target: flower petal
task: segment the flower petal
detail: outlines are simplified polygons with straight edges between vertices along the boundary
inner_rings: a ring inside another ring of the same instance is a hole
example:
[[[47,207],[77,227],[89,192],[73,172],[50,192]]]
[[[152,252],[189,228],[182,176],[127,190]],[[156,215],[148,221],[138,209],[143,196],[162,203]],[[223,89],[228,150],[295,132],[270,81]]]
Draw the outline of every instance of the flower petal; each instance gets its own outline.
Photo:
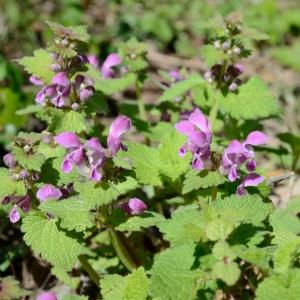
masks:
[[[72,171],[73,167],[73,165],[71,161],[70,161],[68,157],[66,157],[62,163],[62,167],[61,167],[63,172],[66,173],[68,173]]]
[[[62,194],[60,190],[54,186],[50,184],[45,184],[44,186],[37,191],[36,196],[41,202],[43,202],[49,199],[58,199],[62,197]]]
[[[266,144],[268,140],[268,137],[263,133],[259,131],[252,131],[247,137],[246,142],[245,140],[244,144],[254,145],[259,145]]]
[[[55,294],[51,292],[44,292],[40,294],[39,294],[36,299],[37,300],[57,300],[57,298]]]
[[[243,182],[242,180],[244,186],[247,187],[252,186],[256,186],[260,184],[264,179],[264,177],[259,175],[255,173],[251,173],[247,175],[243,180]]]
[[[147,206],[143,201],[138,198],[131,198],[128,202],[123,205],[122,207],[124,211],[131,215],[139,215],[143,213],[147,208]]]
[[[65,72],[60,72],[56,74],[52,79],[51,83],[54,84],[60,85],[66,87],[70,84],[69,80]]]
[[[71,132],[65,132],[61,133],[54,138],[57,143],[64,148],[68,149],[71,148],[76,148],[81,146],[80,140],[79,139],[76,134],[75,134]]]
[[[12,154],[10,153],[6,154],[3,158],[3,161],[5,165],[9,168],[11,168],[15,167],[16,163],[16,162]]]
[[[21,216],[20,215],[20,214],[17,209],[17,205],[14,205],[9,215],[9,218],[11,223],[15,223],[19,221]]]
[[[116,66],[120,64],[121,64],[121,59],[119,55],[115,53],[110,53],[112,54],[109,54],[103,63],[101,68],[101,72],[103,77],[106,78],[112,77],[114,73],[112,69],[112,67]]]
[[[202,112],[201,110],[197,108],[192,113],[189,118],[189,122],[196,126],[202,131],[207,134],[211,135],[210,130],[210,125],[207,118],[206,117]]]

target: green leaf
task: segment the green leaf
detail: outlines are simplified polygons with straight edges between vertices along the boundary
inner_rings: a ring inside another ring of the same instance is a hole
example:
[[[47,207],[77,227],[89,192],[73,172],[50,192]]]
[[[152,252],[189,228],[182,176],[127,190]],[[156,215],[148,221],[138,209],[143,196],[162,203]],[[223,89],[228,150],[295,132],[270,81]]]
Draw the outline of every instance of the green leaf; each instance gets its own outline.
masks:
[[[208,238],[209,239],[213,241],[222,241],[226,239],[233,230],[235,226],[235,224],[229,220],[221,218],[215,218],[208,223],[205,229],[206,234]]]
[[[221,262],[217,262],[213,268],[213,274],[218,278],[225,282],[227,285],[231,286],[235,284],[238,280],[240,276],[241,272],[237,264],[238,263],[232,262],[227,263],[219,261]]]
[[[82,73],[87,76],[90,77],[93,81],[93,85],[97,91],[99,91],[106,95],[111,95],[117,92],[122,91],[126,89],[135,83],[136,77],[134,74],[127,74],[125,75],[121,78],[110,78],[106,79],[102,78],[98,70],[91,66],[86,73]]]
[[[217,63],[227,58],[227,55],[222,51],[217,49],[212,45],[206,45],[202,47],[201,52],[203,58],[208,67],[211,67]]]
[[[159,150],[156,148],[152,148],[142,144],[130,143],[128,146],[128,150],[125,155],[130,158],[133,169],[135,172],[137,180],[142,184],[147,184],[155,186],[159,186],[163,184],[161,180],[159,171],[161,166],[161,162],[159,156]]]
[[[47,25],[49,25],[49,26],[56,36],[63,39],[66,38],[70,40],[80,41],[83,42],[87,42],[89,39],[89,35],[87,32],[87,26],[83,25],[79,26],[75,26],[65,27],[57,23],[49,21],[46,21]]]
[[[274,233],[275,232],[279,231],[284,232],[282,231],[289,233],[289,232],[293,233],[298,234],[300,233],[300,221],[298,217],[294,214],[284,209],[277,209],[271,214],[270,219],[270,223],[273,228]]]
[[[195,283],[196,273],[190,270],[194,262],[194,258],[193,256],[195,249],[194,245],[187,243],[174,248],[170,248],[158,254],[155,258],[154,263],[150,271],[151,276],[150,281],[150,295],[154,298],[162,300],[170,299],[175,300],[190,300],[195,299],[196,294]]]
[[[57,225],[57,219],[48,219],[41,214],[37,214],[31,213],[24,218],[21,229],[24,234],[24,240],[27,245],[31,247],[35,254],[40,254],[46,260],[55,266],[65,269],[66,271],[70,271],[73,267],[78,257],[83,251],[83,247],[78,242],[78,241],[59,229]]]
[[[204,81],[202,77],[194,74],[187,79],[174,84],[169,88],[165,90],[161,97],[159,99],[160,102],[168,101],[172,101],[173,102],[177,97],[181,97],[182,96],[192,88],[196,86],[198,86],[204,84]]]
[[[60,226],[68,230],[74,230],[79,232],[91,227],[94,225],[92,216],[89,211],[84,200],[79,199],[76,197],[73,197],[59,201],[53,200],[46,201],[39,206],[42,211],[48,213],[57,217],[61,220]]]
[[[43,106],[39,105],[28,105],[26,108],[20,109],[15,112],[15,114],[20,116],[24,115],[35,114],[33,113],[39,112],[43,110]]]
[[[161,215],[157,213],[151,212],[146,212],[141,216],[137,216],[131,217],[125,222],[119,225],[116,229],[119,231],[140,231],[145,228],[147,228],[151,226],[155,226],[159,227],[160,223],[164,222],[165,218]]]
[[[226,178],[217,171],[210,171],[204,170],[200,172],[192,169],[186,174],[183,184],[183,189],[181,193],[186,194],[194,190],[197,190],[201,188],[204,189],[211,187],[216,186],[223,184],[226,180]]]
[[[0,183],[1,181],[0,188],[0,198],[11,195],[22,196],[26,195],[27,191],[27,190],[23,181],[16,181],[12,180],[10,173],[8,169],[2,168],[0,168]]]
[[[79,197],[84,201],[86,207],[90,209],[96,208],[100,206],[107,205],[111,203],[116,200],[119,196],[123,195],[132,190],[135,190],[138,186],[138,185],[135,179],[131,177],[127,177],[124,181],[116,184],[112,184],[102,183],[100,185],[93,182],[88,182],[84,183],[76,182],[74,186],[75,190],[79,193]]]
[[[101,294],[102,294],[103,300],[123,300],[124,291],[126,284],[126,278],[119,275],[114,274],[112,275],[106,275],[100,280]]]
[[[76,133],[81,133],[81,132],[86,130],[86,122],[85,118],[83,114],[72,110],[67,112],[61,111],[56,109],[53,113],[52,117],[52,121],[49,127],[49,132],[60,133],[66,131],[70,131]]]
[[[255,120],[261,118],[266,118],[271,116],[278,115],[279,111],[278,105],[274,97],[265,84],[257,77],[252,77],[249,81],[239,87],[237,93],[229,93],[224,97],[220,95],[221,99],[221,107],[223,114],[230,114],[234,119]]]
[[[88,300],[88,297],[84,296],[74,295],[67,295],[69,296],[65,296],[61,299],[64,300]]]
[[[274,270],[275,272],[284,274],[289,271],[289,269],[293,266],[294,262],[295,259],[299,257],[300,242],[300,238],[299,237],[295,238],[295,239],[287,241],[284,243],[280,244],[274,254]]]
[[[212,250],[212,252],[214,256],[217,260],[222,260],[226,257],[227,260],[231,261],[235,259],[236,258],[236,254],[235,253],[232,249],[227,242],[223,241],[218,241],[214,246]]]
[[[148,280],[145,272],[143,268],[138,268],[128,275],[124,277],[115,274],[113,275],[107,275],[103,277],[100,282],[101,289],[101,293],[104,300],[144,300],[147,298],[148,290]]]
[[[65,284],[71,288],[75,290],[78,286],[80,282],[80,278],[78,277],[71,277],[65,269],[56,266],[51,269],[51,273],[58,279]]]
[[[0,299],[3,300],[16,300],[22,298],[20,297],[24,297],[30,293],[29,291],[24,291],[26,290],[21,289],[19,285],[20,285],[18,281],[16,280],[11,276],[9,276],[2,278],[0,276]]]
[[[172,218],[159,223],[158,225],[159,229],[164,235],[164,239],[168,240],[171,244],[173,246],[201,240],[204,235],[203,227],[204,229],[203,219],[197,206],[184,206],[180,207],[172,214]]]
[[[184,144],[186,138],[178,133],[174,129],[171,133],[165,135],[163,140],[159,147],[159,157],[161,161],[160,166],[160,173],[170,178],[174,181],[181,175],[187,171],[190,167],[191,156],[187,155],[183,158],[178,155],[179,148]]]
[[[39,49],[34,51],[34,56],[30,57],[23,57],[22,59],[18,59],[17,62],[24,67],[27,72],[33,75],[42,80],[45,84],[49,84],[55,74],[53,70],[51,68],[52,63],[53,65],[53,61],[50,55],[46,50],[42,49]]]
[[[246,223],[251,223],[255,225],[260,225],[262,221],[264,221],[267,217],[272,211],[273,207],[271,203],[265,203],[259,195],[247,195],[242,197],[238,197],[235,195],[230,196],[223,199],[219,199],[213,203],[213,207],[220,213],[224,216],[235,216],[243,222]]]
[[[31,170],[40,171],[43,164],[46,160],[46,158],[43,154],[37,153],[25,153],[23,149],[24,148],[22,148],[18,146],[14,146],[12,152],[15,158],[22,167],[26,169]]]
[[[276,275],[269,277],[265,278],[258,286],[256,293],[256,300],[280,300],[285,299],[294,300],[298,300],[300,296],[300,273],[299,269],[290,270],[284,274]]]

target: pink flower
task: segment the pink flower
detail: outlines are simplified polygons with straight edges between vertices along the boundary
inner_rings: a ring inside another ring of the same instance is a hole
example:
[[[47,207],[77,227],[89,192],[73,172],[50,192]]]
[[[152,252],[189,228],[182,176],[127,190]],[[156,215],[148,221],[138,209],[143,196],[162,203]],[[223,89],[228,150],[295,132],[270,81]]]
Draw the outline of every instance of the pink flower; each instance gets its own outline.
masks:
[[[211,130],[210,125],[207,119],[200,109],[195,109],[190,115],[188,119],[183,121],[178,122],[175,126],[178,132],[188,137],[188,141],[179,149],[179,154],[182,158],[186,154],[188,150],[193,154],[193,168],[199,170],[203,169],[209,163],[210,151],[210,146],[212,138]]]
[[[2,200],[2,204],[5,205],[11,202],[15,203],[9,215],[9,220],[10,218],[11,223],[15,223],[19,221],[20,219],[20,214],[17,208],[19,207],[22,211],[26,212],[29,211],[31,204],[31,199],[29,195],[22,196],[18,196],[10,195],[12,196],[7,196]]]
[[[56,293],[48,292],[43,292],[37,296],[36,300],[57,300],[57,298],[55,294]]]
[[[115,74],[113,67],[117,66],[121,64],[121,59],[119,55],[115,53],[110,53],[112,54],[109,54],[103,63],[101,69],[101,71],[103,78],[109,78],[114,76]]]
[[[131,198],[128,202],[124,203],[122,207],[124,211],[131,215],[139,215],[143,213],[147,208],[147,205],[141,200],[137,198]]]
[[[43,202],[49,199],[58,199],[62,197],[62,194],[60,190],[54,186],[50,184],[46,184],[38,190],[36,194],[36,197],[42,202]]]
[[[84,102],[95,93],[95,90],[93,86],[93,81],[89,78],[85,76],[81,75],[77,75],[75,78],[75,89],[81,102]]]
[[[124,148],[121,141],[121,136],[130,129],[131,125],[131,121],[128,117],[124,116],[118,116],[112,123],[110,127],[109,134],[107,140],[107,144],[110,151],[112,155],[115,155],[120,149],[121,148],[125,149]]]
[[[4,164],[9,168],[14,168],[16,164],[16,162],[13,155],[11,153],[7,153],[9,154],[4,155],[3,160]]]
[[[246,192],[245,187],[254,186],[258,186],[264,179],[265,178],[255,173],[251,173],[244,177],[241,183],[238,187],[236,192],[238,196],[242,196],[246,194]]]
[[[11,211],[9,215],[9,218],[11,223],[15,223],[19,221],[21,216],[20,215],[20,214],[17,209],[18,206],[16,205],[14,205],[12,210]]]

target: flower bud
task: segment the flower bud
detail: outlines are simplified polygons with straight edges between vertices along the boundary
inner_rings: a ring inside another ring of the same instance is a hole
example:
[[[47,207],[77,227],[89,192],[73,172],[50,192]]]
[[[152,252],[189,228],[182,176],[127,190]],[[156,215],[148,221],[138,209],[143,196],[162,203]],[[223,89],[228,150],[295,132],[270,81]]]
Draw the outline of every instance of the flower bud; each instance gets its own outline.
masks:
[[[147,208],[147,205],[141,200],[137,198],[131,198],[127,203],[123,204],[122,208],[123,208],[124,211],[131,215],[139,215],[143,213]]]
[[[239,47],[235,47],[233,50],[236,55],[240,55],[241,53],[241,49]]]
[[[44,292],[40,294],[39,294],[36,299],[37,300],[57,300],[57,298],[55,294],[51,292]]]
[[[220,49],[221,46],[220,41],[216,40],[216,42],[215,40],[213,44],[215,48],[216,49]]]
[[[230,47],[230,42],[223,42],[222,45],[223,50],[228,50]]]
[[[14,168],[16,164],[16,162],[12,154],[10,153],[6,154],[3,158],[3,161],[5,165],[9,168]]]
[[[71,106],[72,110],[77,111],[79,109],[80,105],[77,103],[73,103]]]
[[[231,92],[235,92],[237,90],[238,86],[235,82],[233,82],[229,85],[229,89]]]

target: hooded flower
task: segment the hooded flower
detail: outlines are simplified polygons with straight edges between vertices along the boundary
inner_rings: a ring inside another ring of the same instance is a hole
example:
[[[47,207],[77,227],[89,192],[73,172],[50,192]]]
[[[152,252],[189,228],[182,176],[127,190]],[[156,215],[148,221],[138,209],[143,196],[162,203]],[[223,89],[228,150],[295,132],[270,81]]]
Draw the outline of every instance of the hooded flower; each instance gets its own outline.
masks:
[[[113,69],[113,67],[117,66],[121,64],[121,59],[119,55],[115,53],[110,53],[112,54],[109,54],[103,63],[101,69],[101,71],[103,78],[107,78],[114,77],[115,73]]]
[[[81,75],[77,75],[75,79],[75,89],[81,102],[84,102],[95,93],[95,90],[93,86],[93,81],[89,78],[85,76]]]
[[[21,216],[20,215],[20,214],[17,209],[19,207],[16,205],[14,205],[12,210],[11,211],[9,215],[9,218],[11,223],[15,223],[19,221]]]
[[[68,150],[68,153],[63,162],[62,167],[63,172],[68,173],[73,169],[73,165],[79,165],[84,159],[84,151],[83,146],[80,141],[78,137],[74,133],[70,132],[63,132],[55,137],[55,141],[62,147]]]
[[[192,164],[194,169],[200,170],[204,168],[208,165],[209,161],[210,151],[210,147],[212,136],[211,132],[210,125],[207,119],[200,109],[195,109],[190,115],[188,119],[183,121],[178,122],[175,126],[178,132],[188,137],[188,141],[179,149],[179,154],[182,158],[186,154],[188,150],[192,153],[193,157],[193,162]]]
[[[50,100],[50,101],[54,106],[59,107],[63,107],[65,104],[65,100],[69,97],[71,90],[71,85],[66,73],[62,72],[58,72],[53,78],[50,85],[43,87],[36,97],[36,102],[39,104],[43,104],[45,101],[47,96]]]
[[[112,123],[110,127],[109,134],[107,140],[107,144],[110,151],[112,155],[115,155],[120,149],[121,148],[125,148],[121,141],[121,136],[130,129],[131,125],[131,121],[128,117],[124,116],[118,116]]]
[[[3,160],[4,164],[9,168],[14,168],[16,164],[16,160],[15,160],[13,155],[11,153],[7,153],[9,154],[4,155]]]
[[[2,204],[5,205],[11,202],[15,203],[14,204],[12,209],[9,215],[9,220],[10,218],[11,223],[15,223],[19,221],[20,219],[20,214],[18,210],[18,206],[22,211],[26,212],[29,211],[31,203],[31,199],[29,195],[21,196],[15,196],[11,195],[13,196],[7,196],[2,200]]]
[[[139,215],[143,213],[147,208],[147,205],[141,200],[137,198],[131,198],[129,201],[124,204],[123,205],[122,207],[125,212],[131,215]]]
[[[253,149],[253,146],[261,145],[266,143],[268,138],[265,134],[259,131],[253,131],[247,136],[246,140],[242,143],[236,140],[231,141],[228,147],[224,150],[221,163],[220,170],[221,173],[228,176],[229,181],[234,182],[239,176],[238,171],[243,164],[245,164],[248,171],[251,172],[255,171],[256,167],[255,157],[255,153]],[[255,173],[250,173],[243,179],[237,190],[237,194],[240,196],[246,193],[245,187],[252,186],[256,186],[263,181],[263,177]]]
[[[169,72],[169,76],[176,82],[180,81],[181,79],[182,81],[182,77],[179,71],[177,70],[172,70]]]
[[[62,194],[60,190],[54,186],[50,184],[46,184],[38,190],[36,194],[36,197],[42,202],[43,202],[49,199],[58,199],[62,197]]]

